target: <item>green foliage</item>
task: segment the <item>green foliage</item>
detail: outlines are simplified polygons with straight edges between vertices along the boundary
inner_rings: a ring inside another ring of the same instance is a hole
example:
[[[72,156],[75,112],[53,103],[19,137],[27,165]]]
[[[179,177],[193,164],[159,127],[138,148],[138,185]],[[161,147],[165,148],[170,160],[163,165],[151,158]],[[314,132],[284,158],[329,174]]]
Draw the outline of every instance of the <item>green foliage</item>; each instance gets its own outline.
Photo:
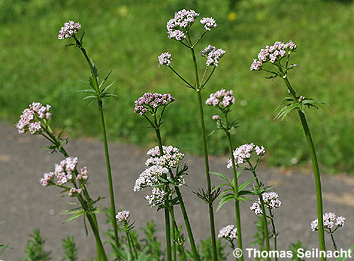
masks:
[[[259,250],[261,251],[265,250],[265,239],[264,228],[264,224],[262,216],[258,216],[258,220],[254,222],[254,223],[256,227],[256,233],[253,238],[256,240],[251,243],[251,244],[257,246],[261,247],[260,248]]]
[[[305,249],[302,245],[302,242],[300,241],[295,242],[297,243],[292,243],[289,245],[289,249],[292,253],[292,260],[295,261],[303,261],[303,259],[299,258],[298,255],[298,249],[304,249],[306,252],[306,247]]]
[[[201,260],[211,260],[213,259],[212,242],[212,238],[208,238],[204,240],[201,240],[201,251],[199,246],[198,244],[198,248],[200,259]],[[226,243],[222,243],[221,239],[218,238],[216,242],[217,244],[217,251],[218,255],[217,260],[226,260],[228,255],[225,251],[226,246],[228,245]],[[187,258],[193,259],[193,255],[191,251],[187,251]]]
[[[31,239],[29,239],[27,243],[25,252],[27,255],[27,257],[24,257],[23,260],[34,261],[45,261],[53,259],[50,257],[51,253],[51,251],[48,252],[43,249],[44,248],[45,240],[41,237],[39,228],[38,230],[37,228],[32,234],[30,234]]]
[[[6,248],[9,248],[9,244],[7,244],[5,245],[0,243],[0,255],[4,252]],[[0,222],[0,229],[1,227],[5,222],[4,220],[1,224]]]
[[[88,102],[79,102],[80,96],[77,91],[86,88],[80,81],[88,78],[86,66],[75,48],[65,48],[65,43],[56,39],[59,29],[69,19],[79,21],[85,31],[85,47],[104,73],[112,69],[110,78],[115,80],[109,91],[118,95],[118,99],[106,100],[105,109],[110,114],[107,122],[110,139],[132,142],[149,147],[152,139],[146,136],[147,124],[133,113],[134,101],[145,92],[170,92],[177,100],[166,113],[163,135],[167,144],[177,144],[184,153],[202,153],[197,119],[195,97],[178,79],[171,80],[172,75],[163,68],[158,68],[157,55],[168,50],[173,55],[173,67],[191,79],[192,74],[186,52],[167,38],[165,24],[178,9],[191,8],[207,17],[213,16],[219,25],[213,32],[213,38],[206,36],[199,48],[212,44],[227,51],[217,71],[204,90],[204,99],[211,93],[222,88],[234,90],[237,101],[231,113],[243,123],[233,138],[235,146],[252,141],[267,148],[267,163],[273,165],[292,166],[295,161],[305,165],[310,161],[303,135],[294,116],[288,116],[285,123],[274,121],[274,109],[284,96],[284,89],[279,80],[266,81],[256,73],[251,73],[248,68],[261,48],[278,40],[283,41],[293,40],[299,49],[292,57],[301,69],[289,71],[294,89],[302,89],[304,97],[311,97],[332,105],[330,110],[326,107],[308,112],[309,121],[314,134],[315,142],[319,147],[318,156],[322,165],[332,171],[354,171],[354,163],[351,159],[354,149],[350,142],[354,128],[354,105],[344,98],[354,96],[353,82],[354,54],[352,47],[352,18],[353,2],[312,0],[313,1],[267,0],[237,1],[233,9],[229,9],[229,1],[216,0],[212,2],[177,0],[130,1],[46,0],[1,0],[0,5],[0,45],[6,47],[0,50],[1,89],[0,106],[0,119],[8,121],[12,126],[17,120],[22,110],[33,101],[52,104],[53,124],[63,127],[70,137],[87,136],[101,137],[95,110],[87,107]],[[214,154],[224,154],[227,150],[225,144],[218,141],[218,135],[209,137],[209,151]],[[208,134],[214,129],[215,123],[210,119],[206,124]],[[236,20],[227,20],[231,11],[237,15]],[[205,113],[207,119],[214,112],[207,107]]]
[[[62,247],[64,251],[64,255],[65,255],[62,261],[66,260],[75,261],[79,260],[78,257],[78,249],[74,241],[74,236],[67,236],[67,238],[66,239],[62,239]]]

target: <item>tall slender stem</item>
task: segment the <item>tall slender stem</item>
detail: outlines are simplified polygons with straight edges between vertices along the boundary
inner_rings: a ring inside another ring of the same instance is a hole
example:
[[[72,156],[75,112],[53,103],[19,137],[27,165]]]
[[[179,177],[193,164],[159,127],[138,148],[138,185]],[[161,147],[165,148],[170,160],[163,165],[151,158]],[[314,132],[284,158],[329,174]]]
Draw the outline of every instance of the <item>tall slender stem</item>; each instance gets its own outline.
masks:
[[[165,232],[166,240],[167,256],[167,260],[170,261],[172,260],[172,256],[171,239],[171,231],[170,220],[170,216],[168,208],[169,204],[169,198],[168,194],[165,198],[165,203],[166,207],[164,208],[165,218]],[[157,139],[160,153],[160,156],[164,155],[163,154],[162,140],[159,127],[157,123],[156,115],[155,113],[154,118],[155,125],[152,126],[156,129],[155,130]],[[164,192],[166,192],[169,190],[167,185]]]
[[[227,136],[230,154],[232,163],[234,180],[234,184],[235,206],[235,210],[236,222],[238,241],[238,247],[242,252],[243,250],[242,241],[241,222],[240,209],[238,196],[239,198],[238,185],[238,181],[234,156],[233,153],[233,148],[232,144],[231,135],[228,129],[225,131]],[[225,115],[225,123],[227,127],[228,128],[228,124],[227,115]],[[239,260],[243,261],[243,257],[242,255],[239,259]]]
[[[270,253],[270,248],[269,235],[268,224],[265,209],[262,193],[258,194],[260,202],[262,212],[262,216],[264,233],[265,238],[266,242],[266,249],[267,253]],[[261,187],[258,177],[255,171],[255,168],[251,166],[251,170],[255,178],[258,191],[260,191]],[[270,258],[268,254],[267,256],[267,260],[270,260]],[[250,162],[249,164],[251,165]]]
[[[317,210],[318,223],[319,227],[318,232],[319,230],[319,243],[321,251],[326,251],[324,234],[323,219],[323,208],[322,195],[321,182],[318,162],[314,144],[312,138],[308,124],[305,115],[302,111],[298,110],[298,112],[302,125],[304,132],[308,145],[313,167],[316,190]],[[285,83],[293,97],[296,101],[296,96],[294,90],[291,85],[286,75],[280,66],[279,70]],[[321,257],[322,261],[327,259],[325,257]]]
[[[213,203],[211,199],[211,194],[212,188],[210,175],[208,155],[207,142],[205,127],[203,107],[203,104],[199,79],[198,68],[193,46],[191,49],[193,60],[194,67],[195,71],[196,87],[197,96],[199,105],[200,115],[200,121],[202,133],[203,144],[204,156],[205,166],[205,170],[207,182],[207,187],[209,200],[208,204],[209,212],[210,226],[212,242],[213,252],[213,257],[214,261],[217,261],[217,249],[216,240],[215,225],[213,207]]]
[[[198,261],[199,260],[200,260],[199,256],[195,243],[192,231],[185,206],[183,200],[183,199],[178,186],[175,186],[175,188],[179,202],[184,220],[186,225],[186,227],[190,242],[192,250],[194,260]]]
[[[206,177],[207,181],[207,185],[209,201],[208,203],[209,211],[210,226],[212,242],[213,251],[213,255],[214,261],[217,261],[217,252],[216,241],[215,224],[214,220],[213,203],[211,199],[211,182],[209,166],[208,153],[206,137],[205,125],[204,120],[203,104],[200,90],[197,90],[197,95],[199,104],[200,114],[200,120],[202,133],[203,145],[204,154],[205,168]]]
[[[274,217],[274,216],[272,212],[270,208],[269,210],[270,214],[270,218],[272,226],[272,230],[274,241],[274,251],[277,252],[277,237],[278,235],[275,228]],[[277,255],[275,255],[275,261],[277,261]]]
[[[86,51],[83,47],[81,42],[77,39],[75,35],[73,35],[77,46],[83,54],[89,66],[91,73],[92,77],[94,80],[99,112],[101,121],[101,126],[103,138],[107,170],[109,185],[111,208],[112,216],[114,217],[116,212],[114,194],[112,176],[111,171],[111,167],[109,155],[108,144],[106,130],[105,122],[104,118],[102,100],[100,94],[98,79],[97,72],[94,68],[92,63],[89,58]],[[118,229],[117,222],[115,218],[113,221],[113,226],[115,242],[116,245],[119,246]]]

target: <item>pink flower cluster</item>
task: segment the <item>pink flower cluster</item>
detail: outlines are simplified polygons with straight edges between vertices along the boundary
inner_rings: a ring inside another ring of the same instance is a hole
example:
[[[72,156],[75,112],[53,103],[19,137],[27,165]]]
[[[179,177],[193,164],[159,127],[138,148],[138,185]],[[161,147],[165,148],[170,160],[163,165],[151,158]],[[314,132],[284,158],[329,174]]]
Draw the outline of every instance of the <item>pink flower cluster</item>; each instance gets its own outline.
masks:
[[[68,193],[68,196],[73,197],[77,196],[77,195],[81,194],[82,190],[81,188],[71,188]]]
[[[73,158],[69,157],[64,160],[59,163],[60,164],[55,164],[55,168],[54,172],[45,173],[43,178],[40,181],[41,185],[45,187],[49,185],[63,185],[70,181],[74,180],[73,172],[75,171],[78,161],[77,157]],[[84,179],[87,179],[87,169],[85,168],[81,170],[81,177],[85,176],[86,178]],[[55,183],[54,178],[57,178],[56,182]]]
[[[136,102],[135,100],[135,107],[134,112],[144,116],[145,113],[149,111],[153,113],[156,112],[157,108],[162,106],[165,107],[171,103],[176,99],[169,94],[149,93],[145,93],[141,98],[140,96]]]
[[[212,65],[216,66],[217,68],[220,58],[227,52],[222,49],[216,49],[214,46],[208,45],[205,49],[201,51],[201,56],[206,57],[208,58],[206,64],[208,67]]]
[[[184,158],[184,154],[180,152],[178,148],[171,146],[162,146],[163,152],[161,156],[159,146],[157,146],[147,151],[147,155],[151,157],[145,162],[146,166],[151,166],[155,165],[171,169],[177,167],[179,163],[180,160]]]
[[[268,208],[269,209],[279,208],[281,206],[281,202],[278,198],[278,194],[275,192],[266,192],[262,194],[262,198],[264,203]],[[255,212],[256,215],[262,214],[263,213],[261,207],[260,201],[259,199],[255,202],[254,202],[250,209]]]
[[[232,90],[228,91],[225,91],[225,89],[221,89],[215,93],[210,94],[210,97],[206,100],[206,104],[209,106],[216,106],[220,108],[220,109],[224,109],[229,107],[233,104],[235,103],[235,97],[233,96],[233,92]]]
[[[175,13],[174,19],[170,19],[167,23],[168,38],[173,39],[180,41],[186,38],[186,36],[183,30],[187,30],[194,22],[195,18],[199,16],[199,13],[197,13],[193,10],[187,10],[183,9]]]
[[[330,230],[334,228],[335,229],[339,227],[343,227],[345,222],[346,218],[342,216],[336,217],[336,214],[331,212],[328,212],[323,215],[323,224],[324,228],[326,228]],[[313,221],[312,220],[311,227],[312,231],[314,231],[318,230],[318,219],[317,219]]]
[[[42,128],[41,122],[42,118],[47,120],[51,119],[51,113],[49,112],[51,107],[50,105],[43,106],[41,103],[37,103],[33,102],[33,103],[29,105],[29,108],[26,108],[23,112],[18,123],[17,122],[16,127],[17,129],[20,134],[24,133],[28,131],[32,134],[39,134]]]
[[[261,49],[260,53],[258,55],[258,59],[254,59],[254,60],[250,68],[251,71],[260,70],[263,64],[264,63],[270,61],[273,63],[280,60],[288,54],[289,54],[297,48],[297,47],[291,40],[287,43],[276,42],[271,46],[266,46],[265,49]]]
[[[237,239],[237,228],[234,227],[234,225],[230,225],[223,227],[219,232],[219,233],[218,237],[221,238],[227,239],[228,241],[232,241],[236,239]]]
[[[217,27],[217,25],[214,19],[212,18],[202,18],[200,22],[200,23],[204,25],[204,29],[208,31],[212,30],[210,29],[213,28]]]
[[[238,166],[239,164],[243,164],[245,161],[246,160],[251,158],[251,154],[254,150],[259,158],[261,158],[265,153],[265,149],[262,145],[261,147],[257,146],[252,143],[249,144],[245,144],[240,146],[235,149],[233,153],[235,161],[235,165]],[[232,168],[232,162],[230,158],[227,163],[227,168]]]
[[[76,34],[81,28],[81,25],[78,23],[73,22],[75,21],[69,21],[65,23],[64,24],[64,25],[59,32],[58,39],[61,40],[65,39],[65,38],[69,39],[72,35]]]
[[[172,60],[171,55],[169,52],[164,52],[166,53],[162,53],[158,58],[159,60],[159,64],[162,65],[170,66],[171,60]]]
[[[118,215],[117,213],[116,217],[119,222],[124,222],[128,221],[128,220],[130,216],[130,211],[126,210],[122,210],[124,211],[118,212]]]

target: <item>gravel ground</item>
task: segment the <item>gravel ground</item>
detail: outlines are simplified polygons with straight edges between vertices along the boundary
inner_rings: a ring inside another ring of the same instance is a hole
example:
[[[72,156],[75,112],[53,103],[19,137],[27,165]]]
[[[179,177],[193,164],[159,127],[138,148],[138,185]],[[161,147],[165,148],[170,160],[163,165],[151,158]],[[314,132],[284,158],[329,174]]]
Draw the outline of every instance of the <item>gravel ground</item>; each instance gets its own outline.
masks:
[[[43,173],[53,170],[54,164],[62,160],[61,155],[49,153],[39,148],[49,146],[43,137],[26,134],[20,136],[15,128],[0,122],[0,221],[6,220],[0,231],[0,243],[8,244],[13,249],[8,249],[0,256],[0,260],[19,260],[25,256],[24,250],[30,233],[35,229],[40,228],[42,236],[46,239],[45,250],[52,250],[53,260],[62,259],[61,239],[73,234],[78,246],[81,260],[88,260],[96,255],[93,235],[86,236],[81,218],[63,225],[66,216],[59,213],[71,207],[66,202],[74,202],[70,197],[61,198],[59,189],[54,187],[42,188],[39,181]],[[283,205],[275,211],[275,220],[278,232],[278,250],[287,250],[290,243],[300,240],[311,250],[318,247],[317,233],[311,231],[310,224],[316,217],[316,206],[314,180],[312,174],[273,168],[265,169],[260,168],[258,172],[260,179],[268,185],[273,185]],[[146,150],[133,145],[119,144],[111,144],[110,149],[117,209],[129,209],[137,228],[144,226],[147,221],[154,219],[159,229],[158,236],[163,242],[164,231],[163,226],[164,221],[163,213],[147,206],[144,199],[144,191],[136,192],[132,190],[136,179],[143,170],[146,157]],[[338,247],[346,249],[354,243],[354,176],[339,174],[335,176],[322,175],[324,212],[332,212],[347,217],[346,225],[337,231],[335,235]],[[109,204],[109,195],[103,148],[102,142],[88,140],[71,140],[66,148],[70,155],[79,157],[79,167],[88,166],[90,179],[88,188],[93,198],[99,195],[105,197],[100,204],[106,208]],[[189,174],[186,178],[187,185],[181,189],[184,197],[194,233],[197,241],[209,236],[209,225],[207,206],[192,193],[206,186],[203,158],[186,155],[185,161],[189,167]],[[251,202],[247,202],[241,206],[244,247],[250,249],[255,231],[253,224],[257,218],[249,209]],[[230,202],[215,214],[217,232],[223,226],[234,223],[234,205]],[[210,157],[211,171],[216,171],[231,176],[231,171],[225,167],[226,157]],[[104,223],[104,215],[100,214],[99,219],[101,232],[106,231],[107,227]],[[244,172],[241,176],[242,181],[249,179],[252,174]],[[333,249],[327,234],[327,249]],[[218,184],[222,181],[215,177],[214,184]],[[231,249],[227,248],[231,261],[232,257]],[[182,220],[178,216],[178,223],[182,225]]]

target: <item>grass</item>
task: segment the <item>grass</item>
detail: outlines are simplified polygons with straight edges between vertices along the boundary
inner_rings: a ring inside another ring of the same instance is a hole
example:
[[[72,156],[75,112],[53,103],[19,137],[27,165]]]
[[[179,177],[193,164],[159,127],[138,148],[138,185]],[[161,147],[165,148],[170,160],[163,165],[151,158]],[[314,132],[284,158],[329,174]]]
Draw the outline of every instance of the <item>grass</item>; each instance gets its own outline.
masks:
[[[85,30],[84,45],[96,64],[102,77],[112,69],[111,81],[116,82],[110,91],[118,95],[118,99],[110,99],[105,105],[110,140],[130,142],[152,147],[154,143],[153,131],[147,131],[147,124],[141,117],[133,113],[134,101],[145,92],[169,92],[176,98],[176,102],[168,108],[162,129],[166,144],[177,146],[185,153],[202,154],[197,113],[196,94],[188,89],[166,67],[158,68],[157,56],[166,51],[172,53],[174,68],[187,77],[192,77],[190,53],[178,43],[168,39],[165,26],[176,10],[192,8],[203,16],[215,18],[219,26],[204,38],[198,48],[203,49],[208,43],[227,51],[204,93],[205,98],[212,92],[222,88],[234,90],[237,101],[232,112],[233,116],[242,122],[234,137],[234,144],[238,145],[248,142],[264,145],[267,150],[267,164],[274,166],[308,165],[309,161],[308,149],[296,114],[291,115],[283,121],[274,121],[275,110],[286,94],[286,89],[280,78],[273,81],[265,79],[266,74],[261,72],[250,72],[249,67],[261,48],[278,40],[284,42],[292,40],[297,44],[298,50],[291,60],[302,68],[291,71],[289,77],[291,82],[301,95],[313,98],[331,105],[308,111],[309,124],[318,150],[318,157],[326,172],[354,172],[352,137],[354,129],[354,104],[351,99],[354,95],[353,82],[354,54],[353,47],[354,41],[353,18],[354,5],[352,1],[240,0],[232,11],[225,1],[217,0],[207,3],[203,1],[154,0],[148,1],[106,1],[2,0],[0,4],[0,91],[0,119],[14,125],[23,109],[33,101],[52,104],[53,124],[59,128],[65,127],[65,132],[71,137],[101,137],[96,107],[81,100],[82,95],[76,91],[87,87],[81,80],[87,80],[89,74],[84,60],[77,49],[63,47],[67,42],[57,40],[58,32],[63,23],[70,19],[81,22]],[[216,133],[209,137],[210,153],[223,155],[227,150],[227,143]],[[215,114],[215,110],[206,108],[207,130],[211,133],[215,127],[209,116]],[[230,12],[236,12],[236,19],[231,21],[227,18]]]

